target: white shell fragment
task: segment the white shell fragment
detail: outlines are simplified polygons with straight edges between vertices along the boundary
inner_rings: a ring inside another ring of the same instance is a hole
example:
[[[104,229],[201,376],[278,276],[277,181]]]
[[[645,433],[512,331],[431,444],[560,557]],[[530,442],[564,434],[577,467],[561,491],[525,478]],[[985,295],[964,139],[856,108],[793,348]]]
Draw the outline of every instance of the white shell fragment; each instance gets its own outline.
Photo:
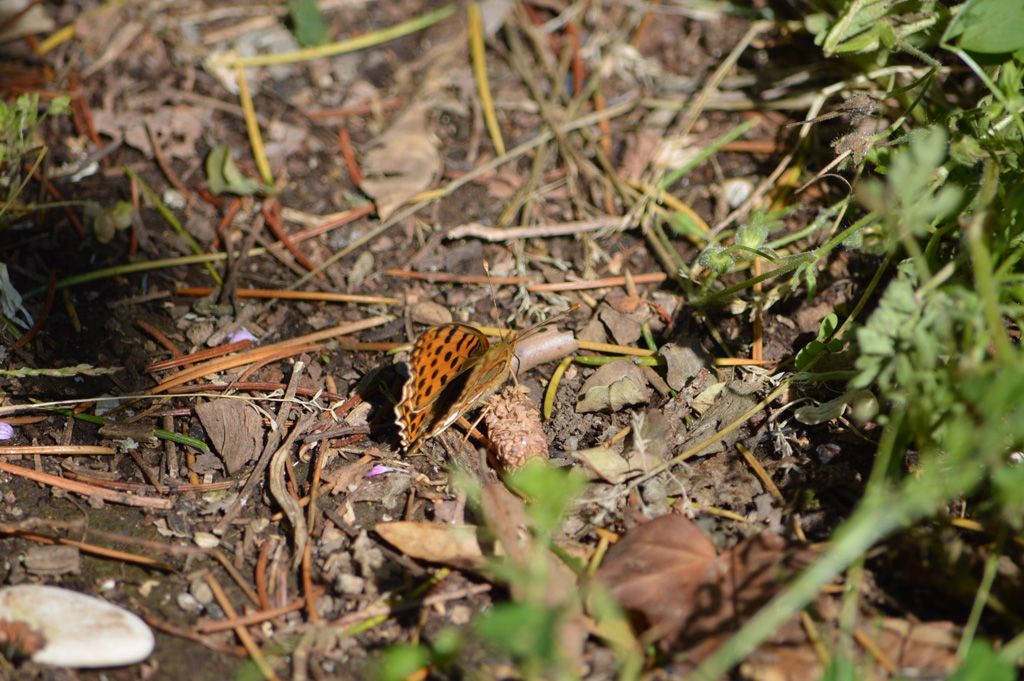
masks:
[[[103,600],[58,587],[34,585],[20,585],[0,589],[0,620],[26,623],[45,638],[46,645],[31,658],[36,663],[63,667],[86,668],[112,667],[133,664],[145,659],[152,653],[155,643],[153,633],[138,616]]]

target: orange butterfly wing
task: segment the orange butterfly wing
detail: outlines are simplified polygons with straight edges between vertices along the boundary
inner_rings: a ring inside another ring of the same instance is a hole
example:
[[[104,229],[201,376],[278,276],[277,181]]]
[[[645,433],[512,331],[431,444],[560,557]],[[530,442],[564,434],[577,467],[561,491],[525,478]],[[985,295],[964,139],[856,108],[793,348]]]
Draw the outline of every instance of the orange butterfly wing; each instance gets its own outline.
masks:
[[[487,338],[475,328],[460,324],[450,324],[430,328],[423,332],[414,344],[409,361],[409,377],[404,385],[400,401],[396,406],[396,422],[399,428],[402,447],[407,448],[418,440],[435,434],[454,421],[462,410],[454,409],[464,402],[461,398],[463,388],[468,382],[468,373],[491,348]]]

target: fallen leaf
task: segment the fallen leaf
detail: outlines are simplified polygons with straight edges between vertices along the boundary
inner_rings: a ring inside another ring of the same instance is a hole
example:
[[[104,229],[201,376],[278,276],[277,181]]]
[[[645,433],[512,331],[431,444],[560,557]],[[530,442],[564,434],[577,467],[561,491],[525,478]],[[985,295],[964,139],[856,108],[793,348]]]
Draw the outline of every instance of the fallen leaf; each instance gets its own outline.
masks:
[[[435,137],[428,129],[427,109],[425,105],[414,105],[399,116],[387,131],[372,142],[362,161],[363,181],[360,188],[375,201],[379,218],[384,221],[400,206],[412,197],[429,188],[443,170],[443,161],[436,147]]]
[[[604,302],[599,312],[599,317],[608,329],[617,344],[625,346],[632,346],[642,335],[640,319],[631,314],[627,314],[610,306]]]
[[[34,34],[45,34],[51,32],[55,27],[54,23],[39,4],[33,3],[26,12],[25,8],[30,4],[30,0],[0,0],[0,26],[4,27],[0,32],[0,43],[6,42],[25,35]],[[15,21],[11,21],[18,13],[23,13]]]
[[[235,164],[231,157],[231,148],[225,144],[220,144],[213,148],[207,156],[205,165],[209,189],[214,195],[233,194],[243,196],[251,195],[264,190],[263,184],[242,174]]]
[[[477,539],[477,528],[472,525],[450,525],[421,521],[395,521],[376,524],[374,529],[383,539],[407,556],[418,559],[481,573],[487,564]]]
[[[682,390],[691,379],[703,368],[710,366],[707,356],[696,343],[690,343],[679,345],[669,343],[662,346],[659,350],[659,354],[665,359],[667,368],[666,375],[666,381],[671,388],[677,391]]]
[[[606,447],[596,447],[572,452],[572,455],[582,461],[586,467],[601,479],[612,484],[617,484],[625,479],[631,470],[631,464],[614,450]]]
[[[668,514],[632,529],[609,552],[596,577],[606,585],[623,608],[641,615],[647,626],[645,638],[659,643],[665,651],[685,652],[687,664],[697,664],[722,644],[776,594],[798,569],[809,563],[813,555],[808,548],[789,544],[777,535],[764,532],[744,540],[718,557],[710,540],[697,525],[680,515]],[[769,640],[767,644],[802,645],[806,642],[798,620],[794,618]]]
[[[717,582],[720,574],[726,568],[717,559],[715,548],[709,538],[691,521],[680,515],[667,514],[633,528],[611,548],[596,575],[596,579],[606,585],[620,605],[627,610],[641,614],[646,622],[650,638],[670,641],[676,638],[687,624],[696,622],[704,608],[714,606],[715,595],[706,589]]]
[[[256,411],[242,402],[231,399],[218,399],[198,405],[195,409],[203,426],[217,451],[220,455],[229,474],[233,474],[258,455],[262,447],[264,433],[262,419]]]
[[[153,158],[153,149],[146,127],[147,123],[155,136],[163,154],[169,157],[193,159],[196,153],[196,147],[204,131],[206,117],[198,108],[185,105],[167,105],[150,115],[136,112],[102,108],[95,109],[92,113],[94,126],[99,134],[119,139],[123,136],[125,144],[141,152],[149,158]]]
[[[616,411],[632,404],[646,403],[650,398],[651,392],[647,384],[647,380],[640,368],[628,360],[616,360],[601,367],[585,382],[580,391],[582,397],[577,401],[576,413],[596,412],[605,410]]]
[[[908,678],[945,678],[958,666],[957,653],[960,637],[955,625],[949,621],[913,622],[896,618],[882,618],[868,633],[881,650],[900,670],[902,675]]]

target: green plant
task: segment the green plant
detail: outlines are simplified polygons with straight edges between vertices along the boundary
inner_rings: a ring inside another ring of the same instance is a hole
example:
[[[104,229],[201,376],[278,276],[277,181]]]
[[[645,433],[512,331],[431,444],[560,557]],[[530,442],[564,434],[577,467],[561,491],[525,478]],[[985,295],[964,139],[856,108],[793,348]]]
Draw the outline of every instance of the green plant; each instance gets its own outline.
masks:
[[[39,93],[21,94],[12,104],[0,100],[0,187],[7,193],[0,207],[0,219],[9,211],[35,169],[41,162],[47,149],[36,138],[36,131],[46,117],[66,114],[69,110],[69,97],[63,96],[53,98],[45,110],[41,110]],[[30,160],[28,171],[22,166],[25,160]]]
[[[900,51],[921,59],[929,70],[904,88],[889,81],[881,97],[905,102],[907,107],[888,129],[878,134],[854,173],[852,223],[830,247],[858,247],[870,233],[875,253],[885,253],[881,268],[897,262],[894,272],[879,272],[874,281],[889,281],[880,291],[868,291],[866,319],[847,318],[840,326],[833,320],[796,359],[801,370],[813,365],[818,358],[845,346],[854,359],[855,372],[846,385],[847,391],[872,390],[883,407],[876,421],[881,428],[874,469],[859,507],[834,535],[830,551],[695,672],[695,678],[718,678],[784,619],[808,602],[819,586],[843,570],[889,534],[935,514],[956,498],[969,498],[996,521],[1020,527],[1020,467],[1012,463],[1010,453],[1024,446],[1024,399],[1018,389],[1024,379],[1024,355],[1009,333],[1023,323],[1021,262],[1024,258],[1024,175],[1022,164],[1024,59],[1021,22],[1008,21],[1022,12],[1020,2],[971,0],[954,13],[936,2],[886,3],[854,0],[819,4],[822,11],[806,20],[826,54],[848,54],[865,66],[885,65]],[[941,35],[944,47],[975,71],[987,90],[977,100],[938,98],[937,78],[946,76],[938,58],[921,53],[938,45]],[[955,678],[998,678],[1022,643],[1013,640],[1003,656],[976,642]],[[907,475],[901,456],[909,449],[918,453],[913,475]],[[814,267],[821,259],[821,247],[800,267]],[[839,667],[832,667],[829,678],[846,678]],[[728,289],[734,292],[753,286],[750,280]]]

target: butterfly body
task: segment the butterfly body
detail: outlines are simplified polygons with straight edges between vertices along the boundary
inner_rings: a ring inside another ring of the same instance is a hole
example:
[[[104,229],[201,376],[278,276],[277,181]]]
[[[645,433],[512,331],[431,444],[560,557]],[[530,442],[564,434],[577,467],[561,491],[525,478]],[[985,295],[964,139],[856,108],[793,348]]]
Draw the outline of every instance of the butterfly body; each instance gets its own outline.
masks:
[[[462,324],[446,324],[429,328],[420,335],[413,347],[409,360],[409,376],[403,388],[401,398],[395,408],[402,448],[410,451],[415,449],[426,439],[440,433],[461,416],[480,404],[508,379],[514,354],[514,334],[491,343],[477,328]]]

